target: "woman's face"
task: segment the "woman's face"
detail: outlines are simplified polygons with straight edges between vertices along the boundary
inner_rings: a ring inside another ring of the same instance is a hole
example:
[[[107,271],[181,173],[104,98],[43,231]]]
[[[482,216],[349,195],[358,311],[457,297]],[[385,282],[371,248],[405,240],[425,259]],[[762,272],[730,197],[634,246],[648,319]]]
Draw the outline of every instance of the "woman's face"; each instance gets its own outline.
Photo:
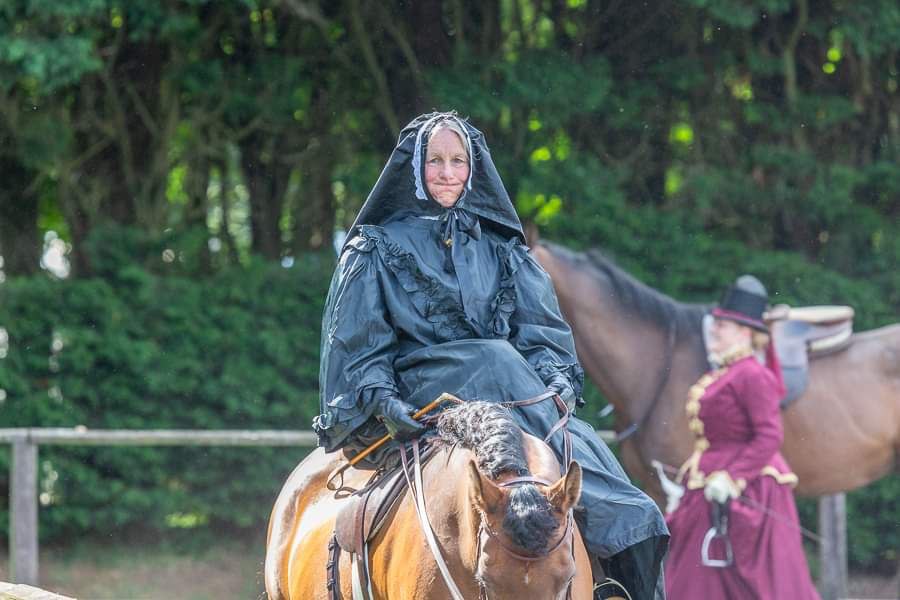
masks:
[[[470,170],[468,156],[461,140],[457,133],[449,129],[443,128],[436,131],[428,143],[425,166],[425,177],[427,189],[433,198],[444,208],[449,208],[453,207],[461,195],[468,178]]]
[[[739,324],[731,320],[715,318],[713,322],[711,341],[710,342],[712,352],[719,354],[724,353],[735,348],[750,347],[752,338],[752,330],[748,327]]]

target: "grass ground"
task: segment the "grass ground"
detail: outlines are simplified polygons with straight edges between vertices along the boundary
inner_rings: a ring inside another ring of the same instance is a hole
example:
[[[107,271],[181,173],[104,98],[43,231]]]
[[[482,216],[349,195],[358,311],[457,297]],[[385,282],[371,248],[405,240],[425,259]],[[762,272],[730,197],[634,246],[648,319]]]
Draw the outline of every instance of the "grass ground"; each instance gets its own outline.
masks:
[[[262,570],[264,548],[262,539],[238,539],[217,542],[211,546],[201,542],[156,540],[116,539],[106,543],[95,540],[75,542],[62,547],[42,547],[40,570],[41,587],[82,600],[257,600],[263,597]],[[900,588],[900,574],[890,577],[859,575],[851,577],[850,598],[897,599]],[[0,581],[8,580],[8,561],[5,554],[0,553]]]
[[[61,547],[41,547],[39,587],[83,600],[255,600],[265,596],[261,573],[265,550],[262,539],[237,539],[230,541],[217,541],[213,546],[180,542],[117,539],[107,544],[96,540],[77,542]],[[0,581],[8,580],[8,560],[4,553],[0,558]]]

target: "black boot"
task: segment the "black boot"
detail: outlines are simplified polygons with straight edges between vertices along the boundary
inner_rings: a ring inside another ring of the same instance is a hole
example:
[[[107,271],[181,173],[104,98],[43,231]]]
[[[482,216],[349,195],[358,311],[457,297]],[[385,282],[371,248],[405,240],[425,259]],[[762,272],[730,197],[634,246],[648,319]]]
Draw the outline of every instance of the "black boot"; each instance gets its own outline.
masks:
[[[659,536],[642,541],[606,559],[598,560],[604,576],[619,585],[614,585],[601,579],[595,585],[594,600],[615,597],[616,593],[627,600],[660,600],[665,598],[661,564],[668,545],[668,536]]]
[[[609,578],[599,582],[595,582],[593,594],[594,600],[628,600],[630,596],[627,590],[618,582]]]
[[[593,590],[593,600],[627,600],[630,596],[622,584],[606,576],[603,565],[607,562],[592,555],[591,560],[592,573],[594,585]]]

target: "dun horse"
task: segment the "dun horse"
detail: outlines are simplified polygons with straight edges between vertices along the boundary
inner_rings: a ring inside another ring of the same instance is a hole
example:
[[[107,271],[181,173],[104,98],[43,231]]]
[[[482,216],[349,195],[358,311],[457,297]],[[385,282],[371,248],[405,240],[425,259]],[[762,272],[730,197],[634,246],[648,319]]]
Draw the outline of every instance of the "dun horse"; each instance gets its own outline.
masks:
[[[437,449],[422,469],[422,495],[428,520],[447,569],[462,598],[494,600],[532,598],[590,600],[592,584],[590,561],[571,513],[581,493],[581,469],[574,461],[560,478],[560,466],[549,446],[522,432],[504,407],[475,401],[446,411],[439,419]],[[280,493],[271,516],[265,567],[266,587],[270,600],[330,600],[326,571],[329,543],[338,513],[345,503],[326,488],[326,478],[342,460],[339,453],[327,455],[319,448],[296,468]],[[452,598],[418,519],[413,496],[408,489],[368,547],[371,589],[375,599]],[[339,561],[339,598],[352,598],[351,565],[345,552]],[[362,487],[373,472],[349,469],[343,487]]]
[[[644,482],[657,501],[663,498],[650,466],[652,459],[670,465],[680,465],[691,453],[693,442],[684,409],[688,389],[707,368],[701,321],[708,307],[680,303],[642,284],[593,251],[585,256],[552,244],[541,243],[534,246],[533,253],[554,281],[562,311],[573,329],[579,357],[588,374],[615,408],[617,430],[634,432],[622,442],[622,457],[627,471]],[[894,469],[900,444],[900,323],[853,335],[848,349],[811,360],[809,389],[783,412],[785,436],[783,452],[800,480],[797,492],[806,495],[819,495],[854,489],[876,480]]]

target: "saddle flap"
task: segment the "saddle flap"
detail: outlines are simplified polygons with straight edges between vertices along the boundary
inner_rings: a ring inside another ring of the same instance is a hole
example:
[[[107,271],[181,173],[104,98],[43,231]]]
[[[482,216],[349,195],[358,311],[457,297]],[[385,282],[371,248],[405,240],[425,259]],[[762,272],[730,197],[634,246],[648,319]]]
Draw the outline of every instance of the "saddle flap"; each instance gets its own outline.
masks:
[[[778,356],[787,393],[780,405],[784,408],[794,401],[806,390],[809,380],[809,359],[842,350],[851,343],[853,308],[838,306],[818,306],[795,308],[789,308],[780,304],[778,313],[782,316],[769,324]]]
[[[335,537],[340,548],[345,551],[361,555],[367,542],[375,537],[391,508],[406,489],[406,483],[401,470],[397,468],[380,476],[377,480],[345,499],[343,508],[338,512],[335,523]]]

